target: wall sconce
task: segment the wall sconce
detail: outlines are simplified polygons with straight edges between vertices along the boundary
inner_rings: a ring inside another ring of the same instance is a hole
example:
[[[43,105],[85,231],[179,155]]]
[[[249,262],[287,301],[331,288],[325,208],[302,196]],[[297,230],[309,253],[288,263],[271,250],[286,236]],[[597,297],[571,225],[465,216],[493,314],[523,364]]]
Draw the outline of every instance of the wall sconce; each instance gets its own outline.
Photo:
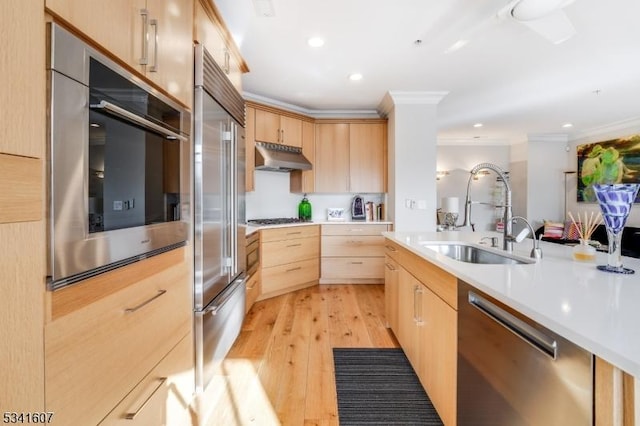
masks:
[[[481,177],[488,175],[489,175],[489,171],[487,170],[480,170],[473,176],[473,180],[477,180]]]
[[[449,171],[437,171],[436,174],[436,179],[439,180],[443,177],[449,175]]]

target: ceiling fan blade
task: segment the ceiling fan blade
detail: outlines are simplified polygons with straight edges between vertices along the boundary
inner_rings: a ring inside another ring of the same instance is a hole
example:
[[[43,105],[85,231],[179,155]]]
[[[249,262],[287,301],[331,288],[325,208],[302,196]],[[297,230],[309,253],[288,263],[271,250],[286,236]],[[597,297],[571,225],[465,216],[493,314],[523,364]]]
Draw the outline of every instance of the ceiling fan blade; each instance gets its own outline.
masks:
[[[567,40],[577,33],[576,32],[575,28],[564,11],[562,10],[558,10],[541,18],[524,21],[515,19],[519,22],[527,26],[534,31],[555,44],[561,43]]]

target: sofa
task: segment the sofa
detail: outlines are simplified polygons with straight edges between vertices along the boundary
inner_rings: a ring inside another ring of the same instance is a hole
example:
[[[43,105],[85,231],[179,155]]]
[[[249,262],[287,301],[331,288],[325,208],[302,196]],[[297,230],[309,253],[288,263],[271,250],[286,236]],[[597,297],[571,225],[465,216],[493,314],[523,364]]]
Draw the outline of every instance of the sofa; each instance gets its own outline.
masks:
[[[640,228],[636,227],[624,227],[621,242],[621,252],[623,256],[638,258],[640,258]],[[542,226],[536,231],[536,238],[538,238],[542,235],[541,241],[543,241],[561,244],[577,244],[579,240],[560,237],[561,238],[555,238],[544,236],[545,228],[546,227]],[[605,247],[608,245],[608,239],[605,225],[600,224],[596,228],[591,237],[591,241],[597,241]]]

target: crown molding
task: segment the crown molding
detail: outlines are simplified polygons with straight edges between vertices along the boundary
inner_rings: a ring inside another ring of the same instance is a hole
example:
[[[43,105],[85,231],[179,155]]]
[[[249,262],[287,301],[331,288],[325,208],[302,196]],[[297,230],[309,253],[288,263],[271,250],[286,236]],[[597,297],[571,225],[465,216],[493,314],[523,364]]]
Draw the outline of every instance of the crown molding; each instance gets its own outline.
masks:
[[[450,92],[444,91],[388,91],[384,96],[378,107],[378,111],[381,116],[387,116],[391,111],[395,105],[405,104],[424,105],[436,105]]]
[[[634,117],[607,124],[602,126],[592,128],[581,132],[577,132],[571,140],[573,142],[580,142],[599,137],[622,137],[632,133],[636,133],[640,131],[640,117]]]
[[[565,143],[569,141],[569,135],[564,133],[548,133],[544,134],[527,134],[527,142],[550,142]]]
[[[376,110],[337,110],[317,110],[304,108],[299,106],[248,92],[243,92],[243,98],[247,100],[300,114],[319,119],[330,118],[380,118],[380,116]]]

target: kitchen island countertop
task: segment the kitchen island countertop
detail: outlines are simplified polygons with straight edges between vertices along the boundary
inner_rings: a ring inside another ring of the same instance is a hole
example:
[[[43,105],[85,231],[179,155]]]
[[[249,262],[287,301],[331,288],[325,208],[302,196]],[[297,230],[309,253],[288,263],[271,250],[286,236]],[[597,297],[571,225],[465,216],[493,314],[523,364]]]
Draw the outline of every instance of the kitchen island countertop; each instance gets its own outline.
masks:
[[[499,237],[501,248],[502,234],[491,232],[471,232],[449,231],[445,232],[384,232],[384,236],[543,325],[630,374],[640,378],[640,259],[623,257],[623,265],[635,270],[636,274],[626,275],[603,272],[596,269],[596,265],[607,264],[607,254],[598,251],[595,262],[587,263],[574,261],[572,257],[572,247],[542,242],[543,258],[534,264],[502,265],[472,264],[454,260],[420,245],[429,242],[461,242],[478,244],[482,237]],[[522,243],[514,244],[513,254],[528,258],[532,245],[532,239],[525,239]],[[503,251],[480,245],[488,250]]]

